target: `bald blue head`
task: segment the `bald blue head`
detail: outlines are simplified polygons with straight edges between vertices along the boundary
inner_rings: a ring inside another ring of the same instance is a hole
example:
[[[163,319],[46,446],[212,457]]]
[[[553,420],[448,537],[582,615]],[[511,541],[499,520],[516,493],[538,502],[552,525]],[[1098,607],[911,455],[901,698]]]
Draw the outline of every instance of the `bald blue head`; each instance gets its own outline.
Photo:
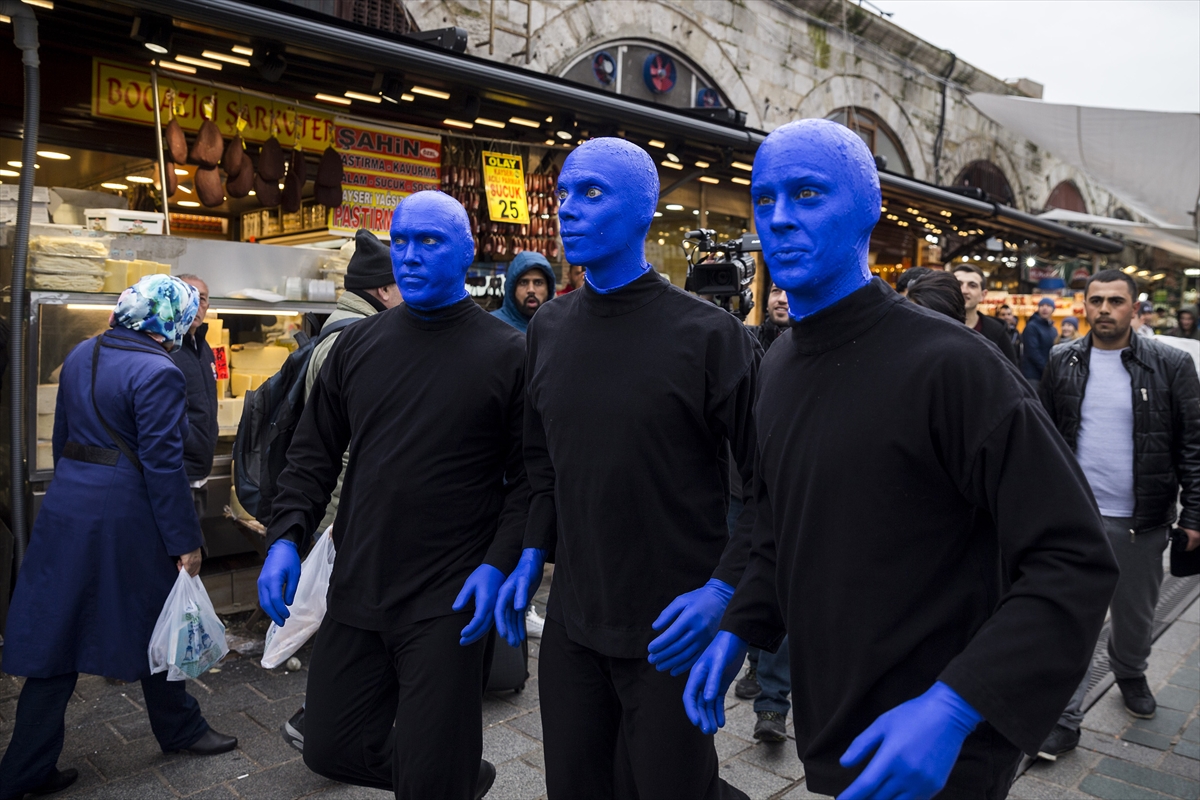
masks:
[[[779,127],[768,136],[756,154],[752,176],[751,197],[764,256],[773,281],[788,293],[790,315],[800,319],[833,304],[869,282],[868,252],[870,235],[880,216],[881,195],[875,158],[862,140],[846,127],[828,120],[801,120]]]
[[[614,291],[639,277],[649,268],[645,256],[644,243],[658,202],[659,180],[653,160],[645,150],[623,139],[604,137],[585,142],[567,157],[558,180],[560,230],[566,258],[570,263],[586,267],[587,283],[600,292]]]
[[[465,282],[466,273],[474,259],[474,244],[468,214],[457,200],[439,191],[422,191],[405,198],[394,211],[390,230],[392,263],[397,285],[406,304],[418,310],[429,311],[448,306],[466,297]]]

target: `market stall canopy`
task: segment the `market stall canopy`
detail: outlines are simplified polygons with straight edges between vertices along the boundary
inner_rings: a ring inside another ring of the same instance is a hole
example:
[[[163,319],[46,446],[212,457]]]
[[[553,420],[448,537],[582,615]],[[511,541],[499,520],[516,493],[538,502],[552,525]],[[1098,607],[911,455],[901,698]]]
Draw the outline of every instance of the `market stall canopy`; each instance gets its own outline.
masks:
[[[1200,200],[1200,114],[1157,112],[1051,104],[1028,98],[977,93],[968,98],[986,116],[1088,174],[1140,214],[1161,227],[1178,226],[1195,229],[1197,204]]]
[[[1161,228],[1138,222],[1094,215],[1062,209],[1052,209],[1038,216],[1039,218],[1053,221],[1088,225],[1116,232],[1129,239],[1159,248],[1173,254],[1192,261],[1200,262],[1200,244],[1176,236]]]

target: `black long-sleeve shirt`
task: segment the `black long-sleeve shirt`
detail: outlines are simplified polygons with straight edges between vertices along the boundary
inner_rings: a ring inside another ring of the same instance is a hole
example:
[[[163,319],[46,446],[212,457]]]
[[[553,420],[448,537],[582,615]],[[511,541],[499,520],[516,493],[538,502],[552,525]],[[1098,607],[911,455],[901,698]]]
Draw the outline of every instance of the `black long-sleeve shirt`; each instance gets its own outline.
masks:
[[[565,626],[573,641],[615,658],[644,658],[654,633],[650,624],[676,595],[701,587],[711,577],[736,586],[748,556],[755,505],[748,501],[732,539],[728,533],[729,467],[725,441],[750,484],[754,444],[752,405],[760,349],[741,323],[721,309],[673,287],[652,271],[613,293],[601,294],[589,286],[550,302],[535,315],[528,332],[525,456],[530,482],[530,518],[524,546],[548,549],[557,566],[547,614]]]
[[[752,556],[721,626],[755,645],[773,650],[789,634],[797,748],[813,791],[836,795],[856,774],[837,765],[844,750],[877,716],[944,681],[1024,752],[1035,753],[1086,671],[1118,575],[1094,500],[1075,459],[1018,372],[994,347],[955,321],[907,303],[878,279],[829,308],[793,324],[764,358],[756,407],[758,514]]]
[[[518,561],[528,508],[528,488],[521,456],[524,377],[524,336],[486,313],[468,298],[443,310],[419,317],[403,305],[355,323],[340,334],[313,387],[288,452],[288,466],[280,476],[267,538],[270,543],[285,535],[301,542],[314,533],[342,467],[342,453],[350,449],[334,536],[336,552],[327,612],[339,622],[368,630],[383,630],[452,613],[451,606],[466,577],[483,562],[509,573]]]

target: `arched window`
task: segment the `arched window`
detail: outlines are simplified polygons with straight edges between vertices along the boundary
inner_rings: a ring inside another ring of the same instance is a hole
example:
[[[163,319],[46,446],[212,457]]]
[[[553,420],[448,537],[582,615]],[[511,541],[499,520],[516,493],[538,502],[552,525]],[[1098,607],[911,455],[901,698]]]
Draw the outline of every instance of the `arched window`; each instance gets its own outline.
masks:
[[[561,71],[561,76],[582,84],[614,93],[676,108],[722,107],[728,104],[722,93],[700,67],[679,53],[659,43],[631,39],[611,41],[590,49],[573,60]]]
[[[826,118],[837,122],[855,131],[864,141],[875,155],[886,158],[886,170],[912,176],[911,166],[898,138],[882,119],[869,110],[857,107],[848,107],[836,110]]]
[[[973,187],[983,190],[992,201],[1011,206],[1015,206],[1015,195],[1008,181],[1001,170],[993,164],[985,160],[980,160],[969,163],[960,173],[952,185],[958,186]]]
[[[1052,190],[1046,203],[1046,209],[1057,208],[1082,213],[1087,213],[1087,208],[1083,196],[1075,183],[1069,179],[1061,182]]]

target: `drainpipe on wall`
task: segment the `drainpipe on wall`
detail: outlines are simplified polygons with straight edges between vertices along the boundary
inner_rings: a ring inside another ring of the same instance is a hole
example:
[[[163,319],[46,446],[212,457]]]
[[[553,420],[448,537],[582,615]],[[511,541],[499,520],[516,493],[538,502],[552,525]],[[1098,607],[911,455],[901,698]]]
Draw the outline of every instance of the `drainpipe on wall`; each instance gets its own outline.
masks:
[[[957,56],[951,52],[951,61],[946,73],[943,77],[941,92],[941,105],[939,125],[933,148],[934,162],[934,184],[941,186],[940,173],[940,161],[944,140],[944,131],[947,107],[947,97],[949,84],[956,66]]]
[[[11,528],[14,538],[14,561],[19,570],[25,554],[28,537],[26,498],[26,440],[24,434],[26,386],[25,361],[25,331],[27,323],[26,300],[26,277],[31,209],[34,181],[40,105],[40,87],[37,20],[31,6],[17,0],[0,0],[0,12],[11,19],[14,30],[14,43],[22,52],[25,81],[25,101],[20,182],[12,260],[12,278],[10,298],[10,330],[9,345],[10,379],[10,430]]]

